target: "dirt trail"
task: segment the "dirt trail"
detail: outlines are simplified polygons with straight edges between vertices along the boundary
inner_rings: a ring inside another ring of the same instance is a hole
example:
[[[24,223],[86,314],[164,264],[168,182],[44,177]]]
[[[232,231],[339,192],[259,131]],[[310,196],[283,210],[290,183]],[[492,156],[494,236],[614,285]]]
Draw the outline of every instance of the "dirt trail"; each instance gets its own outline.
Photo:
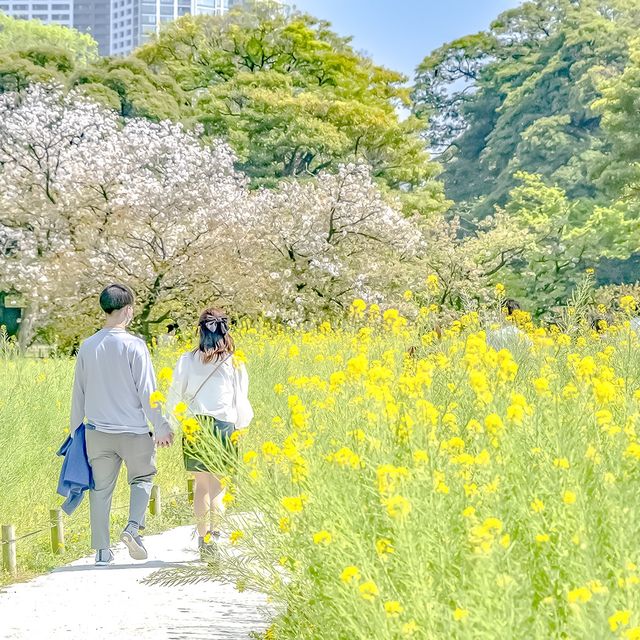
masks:
[[[105,568],[94,568],[93,557],[79,560],[26,583],[12,585],[0,590],[0,637],[4,640],[33,640],[37,638],[52,640],[188,640],[213,640],[250,638],[250,631],[263,631],[266,627],[266,600],[263,595],[252,592],[239,592],[231,586],[210,582],[180,587],[162,587],[143,584],[142,580],[160,568],[185,565],[199,560],[191,527],[180,527],[161,534],[144,538],[150,558],[143,562],[132,561],[121,544],[115,550],[116,564]]]

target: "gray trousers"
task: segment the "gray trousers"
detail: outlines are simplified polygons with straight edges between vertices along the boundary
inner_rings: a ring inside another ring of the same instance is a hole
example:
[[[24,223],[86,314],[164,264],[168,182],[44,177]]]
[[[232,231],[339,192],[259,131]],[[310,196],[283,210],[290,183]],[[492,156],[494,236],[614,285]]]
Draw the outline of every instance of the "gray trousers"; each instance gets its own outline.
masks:
[[[138,527],[143,527],[146,510],[149,502],[154,477],[156,472],[154,439],[151,434],[133,434],[129,433],[115,434],[98,431],[94,429],[86,429],[87,452],[93,475],[94,487],[90,492],[91,545],[95,549],[107,549],[110,545],[110,516],[112,497],[123,460],[127,470],[127,476],[130,487],[129,522]]]

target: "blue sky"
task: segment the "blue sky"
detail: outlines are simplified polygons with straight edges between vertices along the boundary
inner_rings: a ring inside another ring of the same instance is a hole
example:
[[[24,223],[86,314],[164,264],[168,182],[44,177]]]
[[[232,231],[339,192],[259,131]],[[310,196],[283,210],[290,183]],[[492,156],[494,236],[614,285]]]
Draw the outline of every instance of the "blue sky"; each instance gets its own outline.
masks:
[[[428,53],[442,44],[458,37],[485,29],[501,11],[521,4],[519,0],[290,0],[299,9],[330,21],[339,34],[354,36],[354,47],[371,55],[375,62],[412,76],[415,68]]]

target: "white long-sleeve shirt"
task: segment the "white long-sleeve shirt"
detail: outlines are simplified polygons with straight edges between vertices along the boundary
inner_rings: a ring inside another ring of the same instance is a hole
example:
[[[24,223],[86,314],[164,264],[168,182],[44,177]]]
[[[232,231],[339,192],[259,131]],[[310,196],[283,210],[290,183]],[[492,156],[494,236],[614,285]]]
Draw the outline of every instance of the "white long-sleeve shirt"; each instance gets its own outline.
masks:
[[[83,422],[103,432],[144,434],[149,432],[149,422],[153,425],[156,435],[160,437],[170,434],[171,428],[159,407],[150,407],[150,395],[156,388],[156,382],[149,352],[145,342],[122,329],[101,329],[81,344],[77,358],[73,391],[70,427],[72,433]]]
[[[235,365],[231,356],[221,363],[215,360],[207,364],[203,363],[199,353],[187,352],[179,360],[173,372],[173,380],[167,402],[167,411],[172,415],[177,404],[182,401],[187,405],[191,414],[210,416],[222,421],[233,423],[238,430],[247,427],[253,418],[253,412],[248,396],[248,376],[245,366],[241,363]],[[203,385],[194,398],[193,396],[201,385]]]

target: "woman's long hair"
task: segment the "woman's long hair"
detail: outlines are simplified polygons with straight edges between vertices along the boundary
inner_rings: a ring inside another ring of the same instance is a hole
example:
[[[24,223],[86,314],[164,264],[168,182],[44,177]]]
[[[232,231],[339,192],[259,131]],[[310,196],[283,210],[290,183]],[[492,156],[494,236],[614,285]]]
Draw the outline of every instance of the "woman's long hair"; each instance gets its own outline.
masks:
[[[219,360],[233,353],[235,349],[234,342],[229,332],[229,319],[227,315],[223,310],[216,308],[209,308],[201,313],[198,326],[199,342],[198,348],[194,350],[194,354],[199,353],[203,363],[208,364],[214,361]]]

